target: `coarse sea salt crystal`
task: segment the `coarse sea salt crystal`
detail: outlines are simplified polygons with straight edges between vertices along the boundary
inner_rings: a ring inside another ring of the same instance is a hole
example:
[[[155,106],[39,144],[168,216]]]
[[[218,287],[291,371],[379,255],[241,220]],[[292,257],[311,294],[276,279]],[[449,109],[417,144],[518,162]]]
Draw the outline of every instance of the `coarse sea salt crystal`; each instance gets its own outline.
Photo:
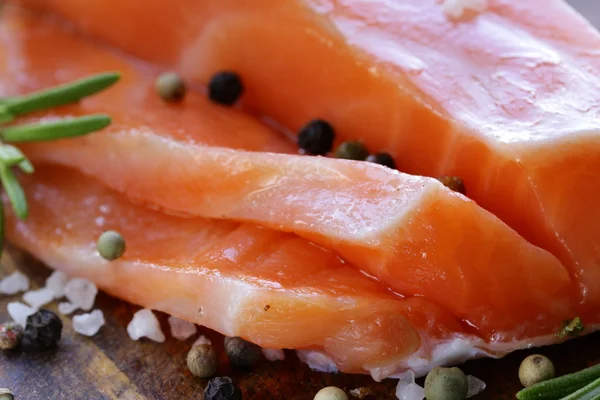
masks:
[[[51,302],[54,300],[54,294],[51,289],[45,288],[40,288],[42,289],[27,291],[23,296],[23,300],[32,307],[38,308]]]
[[[16,271],[11,274],[0,280],[0,294],[11,295],[21,292],[29,290],[30,285],[30,281],[28,277],[19,271]]]
[[[69,302],[62,302],[58,304],[58,312],[64,315],[68,315],[75,311],[78,307],[74,304]]]
[[[70,302],[83,310],[88,311],[92,309],[98,290],[95,284],[87,279],[79,278],[73,278],[69,280],[64,289],[65,295]]]
[[[442,6],[444,13],[450,18],[455,19],[459,19],[468,11],[477,13],[481,13],[486,10],[488,5],[486,0],[443,0]]]
[[[7,310],[10,316],[15,322],[23,327],[26,325],[27,317],[37,312],[35,308],[30,307],[20,302],[10,302],[7,306]]]
[[[269,349],[263,348],[262,350],[263,354],[268,361],[280,361],[285,359],[285,354],[283,350],[279,349]]]
[[[211,340],[207,338],[203,335],[200,335],[193,344],[192,347],[203,345],[205,344],[210,345],[212,344]]]
[[[162,331],[158,320],[152,311],[148,309],[142,309],[135,313],[132,320],[127,327],[127,331],[131,339],[138,340],[142,337],[146,337],[154,341],[163,343],[165,340],[165,336]]]
[[[337,367],[331,358],[321,352],[313,350],[298,350],[297,354],[301,361],[305,363],[313,370],[320,372],[334,373],[338,372]]]
[[[77,315],[72,318],[73,326],[75,332],[88,336],[92,336],[96,334],[105,323],[105,319],[101,310],[96,309],[89,313],[85,314]]]
[[[468,387],[467,399],[478,394],[485,390],[486,386],[485,382],[471,375],[467,375]]]
[[[188,321],[180,319],[176,317],[171,316],[167,319],[171,330],[171,335],[175,338],[179,340],[185,340],[194,335],[197,331],[196,325]]]
[[[400,400],[423,400],[425,396],[424,388],[419,385],[415,383],[415,374],[409,370],[399,375],[399,380],[398,384],[396,388],[396,397]]]
[[[46,288],[50,289],[53,293],[56,300],[64,296],[65,292],[65,287],[69,281],[69,277],[65,273],[61,271],[55,270],[46,280]]]

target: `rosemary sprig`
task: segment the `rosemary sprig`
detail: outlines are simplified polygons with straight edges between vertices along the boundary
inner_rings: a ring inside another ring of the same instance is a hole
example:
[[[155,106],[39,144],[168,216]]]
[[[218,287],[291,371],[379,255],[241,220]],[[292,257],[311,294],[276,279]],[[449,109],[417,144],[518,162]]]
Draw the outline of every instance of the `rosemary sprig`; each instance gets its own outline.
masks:
[[[110,117],[102,114],[61,119],[37,123],[0,127],[0,181],[15,213],[22,220],[27,218],[29,211],[25,194],[12,168],[16,167],[25,173],[30,174],[34,172],[34,167],[24,154],[18,148],[7,143],[12,142],[45,141],[63,139],[82,135],[102,129],[111,123]],[[117,73],[103,73],[83,79],[26,95],[0,99],[0,125],[13,121],[16,117],[37,111],[61,106],[76,102],[107,88],[118,81],[121,76]],[[0,200],[0,255],[3,249],[5,225],[4,208]]]

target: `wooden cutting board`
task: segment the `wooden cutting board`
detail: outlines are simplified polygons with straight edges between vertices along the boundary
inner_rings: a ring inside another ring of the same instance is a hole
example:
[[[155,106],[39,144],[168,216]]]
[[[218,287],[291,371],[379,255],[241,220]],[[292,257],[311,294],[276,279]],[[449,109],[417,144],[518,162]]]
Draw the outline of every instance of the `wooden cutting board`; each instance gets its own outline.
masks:
[[[121,399],[126,400],[149,399],[172,400],[201,399],[206,380],[193,377],[187,369],[185,359],[194,338],[181,342],[169,337],[166,315],[158,314],[168,341],[160,344],[145,340],[133,341],[127,336],[126,327],[137,307],[100,293],[95,306],[103,311],[107,323],[96,336],[89,338],[73,333],[70,318],[63,318],[64,325],[63,336],[58,349],[36,354],[25,354],[18,352],[0,352],[0,387],[10,388],[18,400],[82,400]],[[369,387],[375,394],[368,399],[395,400],[395,381],[374,382],[369,377],[343,374],[326,374],[313,372],[299,362],[291,351],[284,362],[263,362],[251,372],[236,372],[229,369],[226,359],[222,358],[220,374],[231,376],[241,388],[245,400],[283,399],[288,400],[311,400],[321,387],[332,385],[348,390],[360,387]],[[466,373],[475,375],[487,382],[488,388],[474,399],[512,399],[520,388],[517,372],[520,361],[533,351],[520,351],[500,360],[478,360],[469,362],[462,367]],[[569,373],[600,362],[600,334],[593,334],[564,344],[535,350],[550,357],[554,361],[558,374]],[[30,277],[34,287],[43,286],[50,270],[22,252],[11,249],[12,258],[4,256],[0,271],[0,277],[18,269]],[[600,0],[570,0],[572,4],[594,23],[600,24]],[[0,298],[0,321],[7,320],[6,307],[8,302],[21,300],[21,295]],[[200,331],[222,349],[222,337],[208,330]],[[56,302],[48,307],[56,312]]]

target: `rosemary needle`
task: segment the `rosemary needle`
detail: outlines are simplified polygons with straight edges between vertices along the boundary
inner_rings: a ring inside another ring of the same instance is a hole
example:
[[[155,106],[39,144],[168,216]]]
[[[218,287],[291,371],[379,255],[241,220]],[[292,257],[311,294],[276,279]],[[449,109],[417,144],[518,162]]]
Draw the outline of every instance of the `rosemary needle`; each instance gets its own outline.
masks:
[[[28,215],[28,208],[24,192],[12,170],[7,165],[0,165],[0,179],[10,201],[11,205],[14,210],[16,215],[21,219],[26,219]]]
[[[44,109],[52,108],[76,102],[87,96],[94,94],[107,88],[119,80],[120,73],[111,72],[96,75],[66,84],[60,85],[53,88],[21,96],[11,97],[2,100],[1,104],[6,108],[9,114],[15,117],[21,115]],[[0,112],[0,121],[2,115]]]
[[[25,160],[25,156],[20,150],[13,146],[5,144],[5,145],[0,146],[0,162],[5,165],[11,167],[18,164],[24,160]]]
[[[111,123],[111,119],[106,115],[99,114],[66,119],[50,122],[38,123],[14,126],[0,129],[0,139],[7,142],[47,141],[79,136],[96,131],[105,127]]]

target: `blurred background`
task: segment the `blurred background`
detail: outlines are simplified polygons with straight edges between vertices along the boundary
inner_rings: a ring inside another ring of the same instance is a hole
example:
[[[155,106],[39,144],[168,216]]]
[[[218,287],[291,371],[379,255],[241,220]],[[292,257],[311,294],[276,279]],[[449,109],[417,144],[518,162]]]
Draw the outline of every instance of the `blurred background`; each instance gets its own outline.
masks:
[[[567,0],[567,2],[577,9],[581,14],[593,23],[596,27],[600,28],[600,0]]]

